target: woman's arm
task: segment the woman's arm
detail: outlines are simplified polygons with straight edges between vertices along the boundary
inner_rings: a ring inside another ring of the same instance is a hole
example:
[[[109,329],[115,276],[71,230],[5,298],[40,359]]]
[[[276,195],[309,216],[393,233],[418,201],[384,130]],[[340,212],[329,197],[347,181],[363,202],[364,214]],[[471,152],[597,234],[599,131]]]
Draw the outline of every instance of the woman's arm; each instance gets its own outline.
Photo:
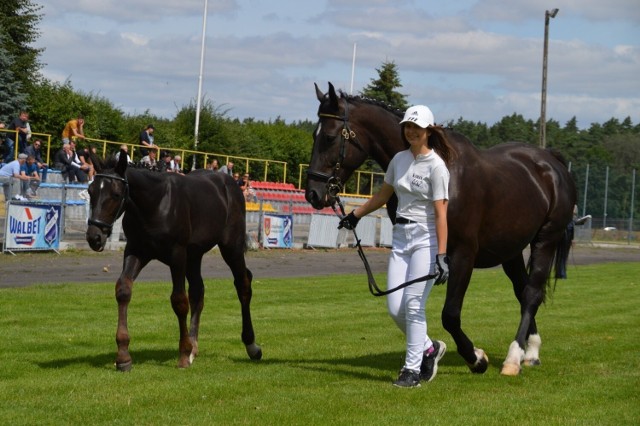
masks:
[[[448,200],[444,199],[434,201],[435,220],[438,251],[437,253],[440,254],[446,253],[447,247],[447,237],[448,233],[447,216],[447,212]]]

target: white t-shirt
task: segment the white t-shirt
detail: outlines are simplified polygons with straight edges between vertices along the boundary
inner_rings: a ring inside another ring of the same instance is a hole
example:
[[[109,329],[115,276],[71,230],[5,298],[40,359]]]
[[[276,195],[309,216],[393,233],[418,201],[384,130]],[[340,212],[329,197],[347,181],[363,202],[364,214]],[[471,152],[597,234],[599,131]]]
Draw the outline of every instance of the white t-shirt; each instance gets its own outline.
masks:
[[[433,202],[437,200],[448,199],[449,172],[444,161],[434,150],[425,155],[418,155],[415,159],[410,150],[404,150],[396,154],[391,161],[384,178],[385,182],[393,186],[398,199],[397,215],[419,223],[433,222],[434,211]]]

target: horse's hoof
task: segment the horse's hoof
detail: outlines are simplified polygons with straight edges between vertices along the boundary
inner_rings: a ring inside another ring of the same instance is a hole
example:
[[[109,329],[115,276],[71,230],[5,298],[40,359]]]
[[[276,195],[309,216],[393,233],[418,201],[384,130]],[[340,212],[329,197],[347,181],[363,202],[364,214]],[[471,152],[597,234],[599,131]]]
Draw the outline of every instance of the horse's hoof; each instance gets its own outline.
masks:
[[[502,370],[501,371],[501,375],[510,376],[515,376],[519,375],[521,369],[519,365],[513,364],[503,364]]]
[[[525,366],[537,366],[541,365],[541,361],[538,359],[525,359],[523,363],[524,363]]]
[[[257,345],[254,343],[251,344],[246,346],[246,350],[248,355],[250,359],[255,360],[261,360],[262,358],[262,352],[261,347]]]
[[[117,363],[116,361],[116,369],[121,372],[129,372],[132,368],[132,360],[129,360],[129,361],[121,363]]]
[[[471,372],[475,374],[482,374],[486,372],[488,368],[489,362],[488,356],[486,354],[482,349],[474,348],[475,356],[476,354],[476,359],[475,363],[471,364],[467,363],[468,366]]]

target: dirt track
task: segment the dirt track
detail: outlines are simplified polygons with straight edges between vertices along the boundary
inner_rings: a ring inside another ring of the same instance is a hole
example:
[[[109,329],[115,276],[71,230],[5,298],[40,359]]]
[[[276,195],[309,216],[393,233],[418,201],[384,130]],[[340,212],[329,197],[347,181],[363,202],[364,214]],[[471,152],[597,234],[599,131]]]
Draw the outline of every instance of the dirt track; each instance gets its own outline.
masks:
[[[96,253],[87,250],[75,251],[52,253],[21,253],[15,256],[9,255],[0,255],[0,287],[17,287],[43,283],[61,283],[76,282],[80,283],[115,282],[121,272],[123,253],[119,251]],[[247,264],[256,278],[299,277],[333,274],[365,274],[364,267],[355,249],[330,250],[262,250],[247,252]],[[569,265],[578,265],[611,262],[640,262],[640,248],[627,246],[608,247],[576,246],[570,255]],[[216,250],[206,255],[203,264],[203,278],[231,278],[231,273]],[[137,281],[170,281],[169,267],[153,260],[141,273]],[[388,249],[366,249],[366,255],[374,272],[386,272]]]

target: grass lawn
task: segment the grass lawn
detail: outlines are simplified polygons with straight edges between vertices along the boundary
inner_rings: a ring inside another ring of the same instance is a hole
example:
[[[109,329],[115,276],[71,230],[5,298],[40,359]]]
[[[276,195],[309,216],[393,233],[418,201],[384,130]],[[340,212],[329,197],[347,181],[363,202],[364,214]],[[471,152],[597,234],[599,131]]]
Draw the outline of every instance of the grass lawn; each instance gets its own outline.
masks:
[[[400,389],[390,386],[404,360],[404,338],[388,317],[384,298],[369,296],[364,275],[287,279],[255,280],[252,310],[257,339],[265,354],[261,362],[249,361],[241,342],[239,305],[230,279],[206,281],[207,294],[200,332],[200,354],[190,369],[177,370],[177,323],[169,302],[170,282],[136,284],[129,312],[133,371],[121,374],[114,369],[115,349],[116,305],[112,283],[90,285],[64,284],[0,290],[0,330],[3,344],[0,353],[0,424],[128,424],[179,425],[244,424],[313,425],[436,424],[616,425],[640,423],[640,332],[640,278],[637,263],[571,267],[569,280],[559,281],[555,292],[537,314],[542,340],[541,367],[525,368],[518,378],[501,377],[499,371],[519,321],[519,310],[508,281],[500,269],[476,270],[466,300],[462,318],[464,331],[489,355],[491,365],[484,375],[471,374],[439,322],[445,288],[435,287],[428,304],[429,335],[446,342],[449,350],[441,362],[436,379],[418,389]]]

